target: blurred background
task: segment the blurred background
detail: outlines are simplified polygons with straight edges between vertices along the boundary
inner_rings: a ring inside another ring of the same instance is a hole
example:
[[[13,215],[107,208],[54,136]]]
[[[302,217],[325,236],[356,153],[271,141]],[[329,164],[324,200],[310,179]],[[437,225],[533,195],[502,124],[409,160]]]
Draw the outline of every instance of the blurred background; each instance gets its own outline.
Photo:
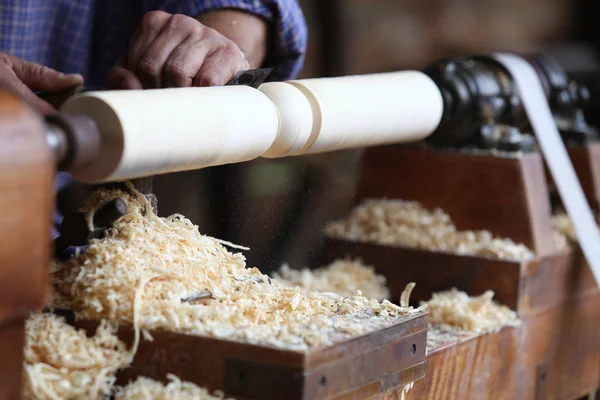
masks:
[[[442,58],[502,51],[530,52],[547,51],[556,57],[568,71],[577,74],[596,73],[599,69],[598,54],[600,50],[600,0],[312,0],[300,0],[309,28],[309,46],[301,78],[358,74],[422,68]],[[273,161],[264,159],[242,164],[210,168],[205,170],[167,175],[155,178],[154,189],[159,199],[159,213],[164,216],[176,213],[184,214],[200,227],[200,232],[252,248],[246,254],[248,265],[269,272],[287,262],[293,268],[314,267],[319,264],[324,242],[322,232],[327,222],[344,217],[353,204],[355,187],[360,171],[360,151],[346,151],[314,156],[305,156]]]

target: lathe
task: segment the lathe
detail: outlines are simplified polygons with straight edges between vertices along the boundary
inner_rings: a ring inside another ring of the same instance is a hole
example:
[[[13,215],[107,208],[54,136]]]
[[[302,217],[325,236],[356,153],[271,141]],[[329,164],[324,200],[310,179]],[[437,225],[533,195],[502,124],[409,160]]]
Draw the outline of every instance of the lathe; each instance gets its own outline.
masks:
[[[435,292],[455,287],[474,295],[492,288],[500,301],[518,312],[525,324],[488,335],[473,335],[425,354],[426,315],[418,312],[392,327],[348,342],[294,356],[266,348],[185,335],[157,334],[154,342],[142,343],[133,365],[123,372],[122,379],[170,373],[241,398],[388,398],[405,394],[410,398],[576,398],[600,388],[600,339],[595,321],[600,320],[600,236],[589,205],[597,207],[600,176],[597,132],[587,124],[582,111],[590,95],[583,86],[570,81],[559,65],[545,57],[523,58],[503,54],[443,61],[423,70],[370,75],[266,83],[257,88],[241,85],[220,87],[80,93],[68,99],[57,114],[43,119],[5,92],[0,103],[0,204],[5,211],[0,228],[1,283],[0,348],[5,356],[0,364],[0,398],[16,398],[20,392],[24,322],[29,312],[45,306],[51,243],[49,224],[52,207],[52,180],[57,170],[69,172],[76,180],[88,184],[103,184],[262,158],[274,158],[374,146],[365,152],[357,200],[386,197],[413,200],[448,211],[460,229],[484,229],[528,246],[536,255],[529,261],[506,261],[337,239],[331,240],[327,257],[335,259],[349,255],[362,257],[388,278],[394,299],[408,282],[417,282],[414,300],[425,300]],[[553,238],[550,195],[570,214],[582,248],[557,250]],[[127,210],[114,201],[92,224],[103,229]],[[205,350],[220,368],[216,371],[193,372]],[[78,228],[85,239],[103,234]],[[461,360],[454,371],[448,365],[454,354]],[[192,350],[194,357],[163,356]],[[271,391],[272,375],[283,382]],[[414,383],[416,389],[406,394],[403,389]],[[350,367],[358,361],[365,371]],[[58,248],[81,243],[64,242]]]

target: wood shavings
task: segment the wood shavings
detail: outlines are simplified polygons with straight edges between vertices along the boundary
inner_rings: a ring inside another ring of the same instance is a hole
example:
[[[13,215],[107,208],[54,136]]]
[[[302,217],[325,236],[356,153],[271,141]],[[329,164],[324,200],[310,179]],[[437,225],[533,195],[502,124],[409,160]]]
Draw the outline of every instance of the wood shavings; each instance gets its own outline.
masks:
[[[313,346],[328,345],[392,325],[400,320],[404,315],[416,312],[413,308],[401,308],[386,300],[382,302],[359,295],[346,297],[329,293],[322,293],[286,286],[262,274],[255,268],[246,268],[244,255],[231,253],[216,239],[200,234],[197,227],[180,214],[160,219],[152,211],[144,197],[137,192],[129,193],[113,189],[96,192],[87,207],[92,210],[115,197],[120,197],[128,203],[128,213],[115,222],[104,238],[91,240],[86,252],[52,268],[54,279],[53,306],[75,310],[79,319],[103,319],[136,324],[136,328],[150,330],[167,330],[300,351]],[[211,292],[212,298],[199,304],[182,303],[181,299],[203,291]]]
[[[330,237],[362,242],[367,242],[467,255],[474,255],[493,258],[512,260],[526,260],[534,257],[534,253],[523,244],[517,244],[509,239],[496,238],[488,231],[458,231],[452,221],[449,215],[439,209],[429,210],[423,207],[420,203],[400,200],[371,199],[365,201],[353,210],[347,219],[330,224],[326,229],[326,234]]]
[[[129,354],[124,344],[115,336],[116,328],[103,320],[93,336],[88,338],[83,330],[78,331],[56,315],[35,313],[26,322],[26,333],[24,389],[24,398],[42,400],[81,399],[103,399],[105,395],[110,393],[117,370],[128,364]]]
[[[213,238],[216,241],[221,244],[234,249],[241,250],[246,250],[244,251],[250,250],[250,248],[232,243],[221,239]]]
[[[399,303],[401,307],[409,307],[410,297],[411,294],[413,290],[416,285],[414,282],[412,282],[408,284],[407,285],[401,294]]]
[[[284,265],[276,272],[272,274],[272,277],[288,286],[298,286],[310,290],[314,290],[324,292],[332,292],[342,296],[352,296],[356,291],[360,290],[363,296],[380,300],[388,299],[390,294],[385,277],[377,274],[372,266],[365,265],[359,260],[338,260],[328,265],[318,268],[312,270],[307,268],[300,270],[293,270],[288,265]]]
[[[166,385],[162,383],[149,378],[143,377],[138,378],[137,380],[118,390],[115,396],[115,400],[214,400],[219,400],[223,399],[223,395],[218,393],[212,396],[206,389],[199,387],[192,383],[182,381],[174,375],[168,375],[169,382]]]
[[[495,332],[506,326],[519,326],[520,322],[516,313],[505,306],[500,305],[493,301],[494,292],[488,291],[479,296],[471,297],[463,292],[454,289],[444,292],[434,293],[430,300],[421,304],[426,305],[429,313],[429,323],[434,326],[447,327],[473,332],[482,333]]]

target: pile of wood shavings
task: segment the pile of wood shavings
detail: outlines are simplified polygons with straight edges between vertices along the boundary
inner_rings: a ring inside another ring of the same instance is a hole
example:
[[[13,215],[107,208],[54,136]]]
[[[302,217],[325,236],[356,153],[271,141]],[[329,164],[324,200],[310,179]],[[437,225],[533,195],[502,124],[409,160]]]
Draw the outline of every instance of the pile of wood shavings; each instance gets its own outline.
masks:
[[[392,325],[403,315],[415,312],[412,308],[401,308],[387,301],[370,300],[360,295],[345,297],[330,293],[310,292],[297,287],[288,287],[262,274],[255,268],[246,268],[243,255],[229,253],[219,240],[199,234],[198,227],[179,214],[164,219],[156,216],[143,196],[138,193],[131,194],[114,189],[97,192],[90,200],[88,208],[93,210],[110,200],[120,196],[128,203],[129,212],[114,223],[105,238],[92,241],[84,254],[75,256],[65,263],[53,266],[54,283],[53,306],[60,308],[71,308],[80,319],[106,319],[131,323],[136,327],[148,330],[167,330],[301,351],[313,346],[330,344]],[[185,302],[181,299],[192,298],[201,292],[211,296],[197,302]]]
[[[368,199],[353,210],[347,219],[330,224],[326,229],[326,234],[331,237],[354,241],[371,242],[383,244],[468,255],[473,255],[512,260],[523,260],[533,258],[535,254],[524,245],[515,243],[511,240],[496,238],[488,231],[458,231],[452,221],[449,215],[440,209],[430,210],[423,207],[420,203],[412,201],[377,199]]]
[[[116,394],[115,400],[171,400],[175,399],[182,400],[222,400],[224,395],[220,394],[211,395],[207,390],[189,382],[184,382],[173,375],[168,375],[169,382],[167,385],[149,378],[141,377],[124,387],[119,389]]]
[[[435,292],[429,301],[420,303],[422,306],[426,306],[429,313],[429,323],[433,326],[454,329],[479,333],[495,332],[506,326],[519,326],[520,322],[516,313],[505,306],[500,305],[493,301],[494,292],[488,291],[479,296],[471,297],[463,292],[453,289],[449,291],[436,293]]]
[[[83,330],[77,330],[65,322],[63,318],[50,314],[35,313],[27,320],[26,329],[24,395],[25,399],[50,400],[69,399],[73,400],[84,399],[102,399],[111,391],[117,370],[128,364],[130,354],[123,343],[115,335],[115,328],[104,321],[100,324],[94,336],[88,338]]]
[[[344,296],[351,296],[356,292],[360,290],[365,297],[380,300],[389,299],[390,293],[384,276],[376,274],[373,267],[364,265],[360,260],[338,260],[328,265],[318,268],[312,270],[307,268],[300,270],[293,270],[288,265],[284,265],[276,272],[272,274],[273,278],[289,286],[298,286],[310,290],[314,290],[324,292],[332,292]]]

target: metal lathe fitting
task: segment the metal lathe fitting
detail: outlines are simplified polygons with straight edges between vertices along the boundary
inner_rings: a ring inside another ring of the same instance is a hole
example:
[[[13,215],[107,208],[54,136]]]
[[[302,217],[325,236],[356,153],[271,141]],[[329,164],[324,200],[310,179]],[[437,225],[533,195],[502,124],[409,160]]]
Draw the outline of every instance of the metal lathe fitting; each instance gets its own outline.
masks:
[[[100,134],[95,122],[87,116],[64,113],[58,113],[46,117],[48,142],[54,151],[56,158],[59,171],[73,171],[84,167],[97,156],[100,148]]]

